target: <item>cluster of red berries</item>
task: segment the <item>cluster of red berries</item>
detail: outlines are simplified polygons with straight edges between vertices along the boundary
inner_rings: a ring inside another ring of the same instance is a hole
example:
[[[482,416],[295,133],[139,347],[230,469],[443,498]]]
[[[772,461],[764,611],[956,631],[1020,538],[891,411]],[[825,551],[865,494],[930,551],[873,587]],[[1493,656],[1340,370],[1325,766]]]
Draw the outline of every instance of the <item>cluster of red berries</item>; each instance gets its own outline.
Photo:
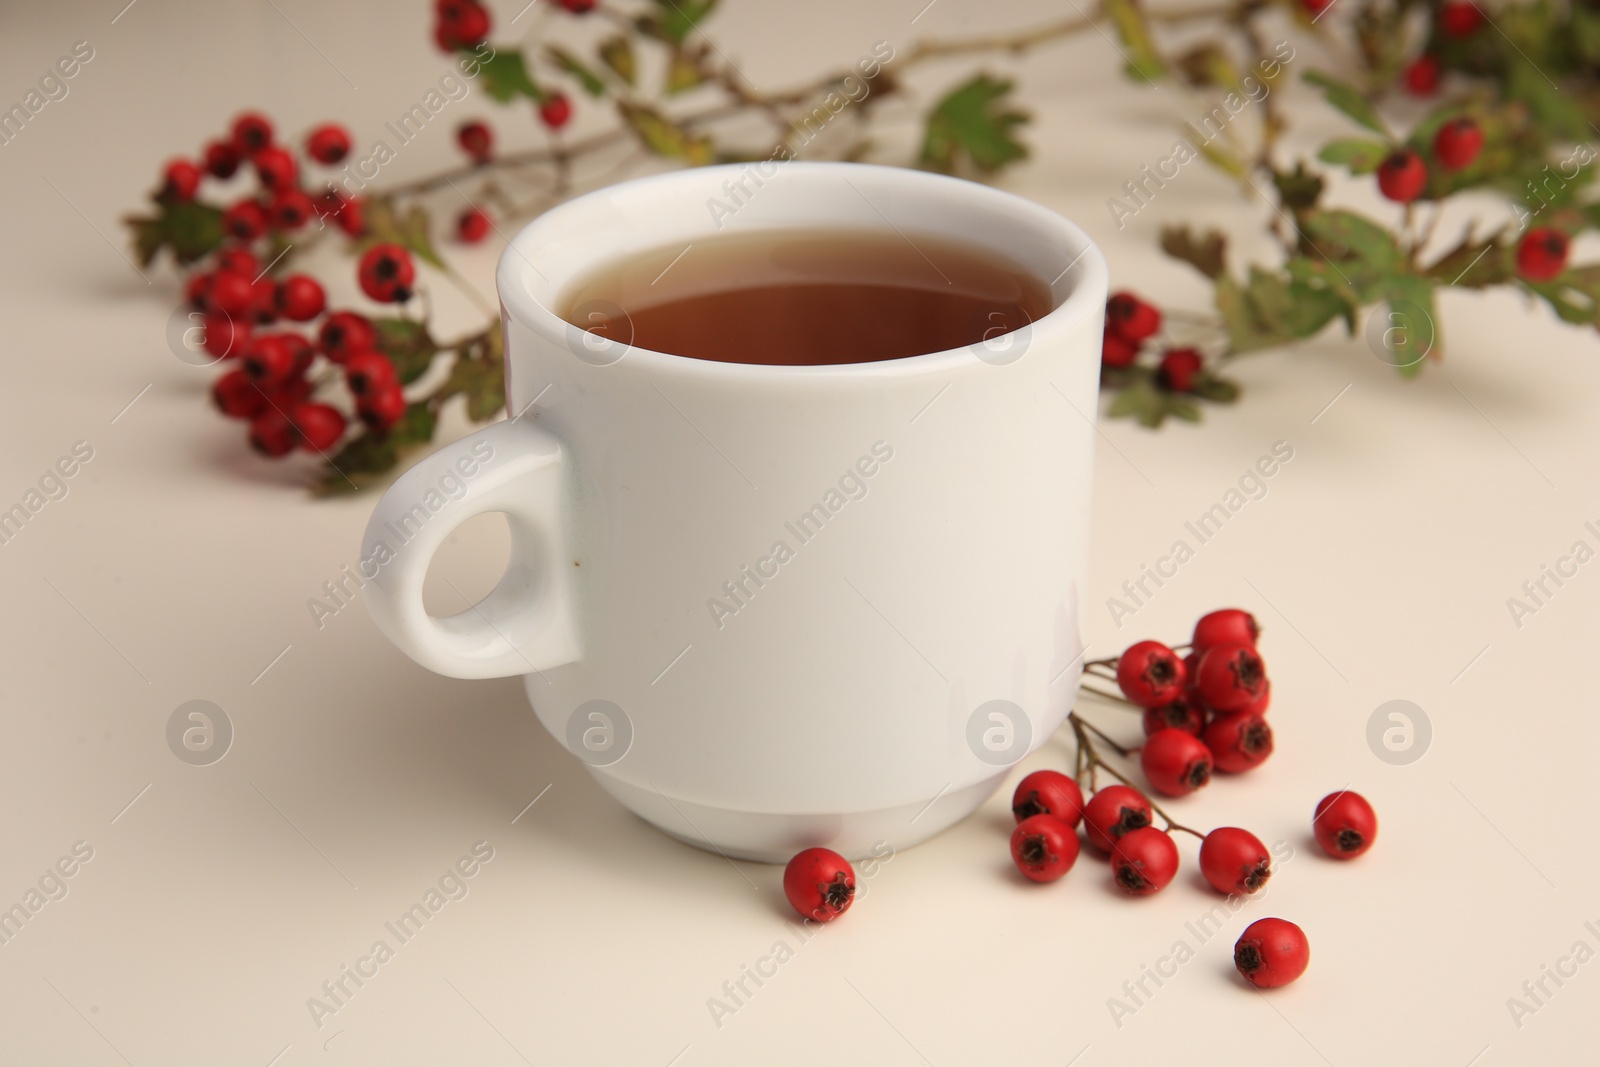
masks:
[[[475,50],[487,40],[492,24],[490,14],[478,0],[435,0],[434,39],[438,47],[447,54]],[[537,96],[537,114],[549,129],[556,130],[566,125],[573,112],[571,100],[563,93],[538,91]],[[570,13],[578,15],[587,14],[597,6],[595,0],[558,0],[558,6]],[[489,146],[487,140],[482,144],[481,152],[468,147],[463,140],[463,146],[477,162],[487,162]],[[487,132],[482,123],[471,123],[467,126],[475,126]],[[467,130],[465,125],[458,137]]]
[[[1160,332],[1163,318],[1159,309],[1129,292],[1113,293],[1107,300],[1102,353],[1102,367],[1107,368],[1126,368],[1137,362],[1143,346]],[[1190,392],[1204,364],[1203,355],[1194,347],[1168,347],[1162,351],[1156,373],[1157,380],[1164,388],[1176,392]]]
[[[1443,41],[1463,41],[1478,33],[1486,23],[1485,15],[1472,0],[1448,0],[1439,6],[1435,19],[1436,35]],[[1429,96],[1437,91],[1443,74],[1443,63],[1436,52],[1426,51],[1408,65],[1402,73],[1402,81],[1408,91],[1417,96]]]

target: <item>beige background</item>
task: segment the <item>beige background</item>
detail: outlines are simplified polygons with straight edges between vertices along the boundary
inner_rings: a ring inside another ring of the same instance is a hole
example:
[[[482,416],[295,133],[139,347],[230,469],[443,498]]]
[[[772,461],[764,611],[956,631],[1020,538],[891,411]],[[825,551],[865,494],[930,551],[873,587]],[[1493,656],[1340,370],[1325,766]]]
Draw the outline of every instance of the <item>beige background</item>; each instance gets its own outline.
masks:
[[[671,842],[618,810],[534,722],[516,681],[462,682],[431,676],[384,643],[360,607],[314,626],[305,601],[355,557],[370,498],[313,503],[294,488],[297,467],[260,462],[203,400],[210,376],[173,358],[161,331],[178,293],[171,273],[130,270],[119,224],[169,155],[192,151],[245,105],[265,104],[286,131],[339,117],[366,143],[446,69],[426,38],[426,4],[136,2],[88,3],[8,6],[0,38],[0,101],[8,105],[78,39],[96,56],[0,157],[0,308],[6,363],[0,503],[8,507],[80,439],[95,457],[1,553],[0,906],[16,901],[79,840],[94,856],[0,953],[0,1060],[17,1064],[808,1063],[847,1058],[886,1064],[1229,1062],[1498,1064],[1590,1059],[1600,964],[1586,964],[1518,1029],[1506,1001],[1600,925],[1592,661],[1600,614],[1600,563],[1590,563],[1519,630],[1505,600],[1599,522],[1596,339],[1507,294],[1444,297],[1450,357],[1410,385],[1342,336],[1240,364],[1244,403],[1156,434],[1108,421],[1098,459],[1088,636],[1101,653],[1148,634],[1180,641],[1200,611],[1234,602],[1260,612],[1276,693],[1277,756],[1248,780],[1224,780],[1178,808],[1195,825],[1243,824],[1296,850],[1271,887],[1119,1028],[1106,1001],[1167,953],[1214,901],[1194,886],[1192,847],[1178,885],[1147,901],[1119,900],[1092,859],[1055,887],[1022,886],[1008,869],[1006,801],[883,866],[848,919],[803,944],[789,923],[775,868],[726,862]],[[1238,254],[1265,253],[1266,208],[1197,162],[1119,233],[1104,204],[1125,178],[1171,150],[1175,121],[1215,103],[1180,90],[1129,87],[1106,40],[1093,34],[1038,54],[1020,68],[1036,157],[1004,182],[1083,223],[1105,248],[1115,281],[1199,310],[1207,296],[1197,277],[1154,250],[1160,222],[1198,218],[1242,235]],[[1057,4],[942,0],[911,25],[923,2],[730,3],[716,39],[765,88],[852,60],[878,41],[986,31],[1047,18]],[[1295,459],[1121,631],[1104,603],[1280,439]],[[305,1003],[481,839],[495,850],[469,887],[318,1030]],[[1246,921],[1264,913],[1295,919],[1315,948],[1306,979],[1265,998],[1233,979],[1229,947]],[[1349,866],[1320,859],[1306,834],[1314,801],[1346,783],[1372,797],[1384,822],[1375,851]],[[223,706],[238,733],[225,760],[196,769],[169,752],[163,729],[175,706],[198,697]],[[1435,735],[1423,760],[1396,768],[1374,757],[1364,733],[1374,708],[1399,697],[1425,708]],[[488,589],[504,551],[503,530],[484,520],[463,531],[440,571],[470,594]],[[735,1015],[714,1025],[706,1002],[785,938],[797,951]],[[491,107],[474,94],[393,164],[396,176],[421,174],[454,158],[448,128]],[[489,286],[494,248],[460,257],[473,279]],[[1069,746],[1057,739],[1027,765],[1061,764]],[[1341,128],[1312,106],[1306,135]],[[919,76],[923,102],[955,69]],[[1092,707],[1097,722],[1127,732],[1115,708]],[[464,326],[467,310],[441,294],[442,315]],[[917,107],[902,101],[884,114],[905,124]],[[502,27],[520,4],[494,4]]]

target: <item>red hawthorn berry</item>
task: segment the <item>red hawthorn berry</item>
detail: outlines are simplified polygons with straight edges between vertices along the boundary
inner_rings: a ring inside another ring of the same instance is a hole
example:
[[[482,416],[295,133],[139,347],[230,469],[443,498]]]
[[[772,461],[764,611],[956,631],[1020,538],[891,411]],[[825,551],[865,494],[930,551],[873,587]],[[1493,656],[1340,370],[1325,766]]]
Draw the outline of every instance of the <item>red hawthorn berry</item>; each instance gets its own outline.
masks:
[[[222,220],[223,228],[229,235],[242,242],[250,242],[260,237],[267,229],[267,218],[266,213],[259,204],[252,199],[245,199],[234,204],[225,211]]]
[[[1115,841],[1130,831],[1151,825],[1151,809],[1146,798],[1132,787],[1121,785],[1110,785],[1094,793],[1083,808],[1085,834],[1092,845],[1104,852],[1110,852]]]
[[[268,407],[267,398],[244,371],[235,369],[224,374],[213,384],[212,395],[213,401],[218,410],[227,417],[241,419],[253,419]]]
[[[281,230],[298,230],[309,222],[314,210],[312,202],[307,194],[295,187],[279,191],[273,198],[268,209],[272,224]]]
[[[1196,377],[1203,367],[1203,357],[1197,349],[1190,347],[1168,349],[1163,355],[1157,370],[1158,379],[1161,385],[1173,392],[1191,392]]]
[[[479,208],[475,206],[463,210],[457,219],[456,227],[458,239],[467,244],[474,244],[483,240],[491,228],[490,218]]]
[[[1447,0],[1439,6],[1436,16],[1438,28],[1443,36],[1454,39],[1464,38],[1476,32],[1485,23],[1484,15],[1473,0]]]
[[[347,130],[341,125],[329,123],[315,128],[308,136],[306,144],[307,154],[319,163],[326,165],[335,165],[347,157],[352,146],[352,140]]]
[[[597,4],[597,0],[557,0],[559,7],[574,15],[582,15],[593,11]]]
[[[204,317],[202,324],[203,339],[202,346],[208,353],[221,359],[237,358],[242,354],[249,342],[252,334],[252,326],[248,321],[234,318],[219,312],[212,312]]]
[[[294,359],[292,375],[303,375],[308,370],[315,358],[316,352],[312,344],[303,335],[293,333],[285,335],[293,353]]]
[[[1442,74],[1442,66],[1440,61],[1435,55],[1425,54],[1410,62],[1401,76],[1407,92],[1420,97],[1430,96],[1436,92],[1439,86]]]
[[[242,162],[242,155],[231,141],[211,141],[206,146],[203,153],[205,169],[214,177],[224,180],[233,176]]]
[[[365,203],[363,199],[356,198],[345,201],[342,209],[336,214],[336,220],[341,230],[350,236],[356,237],[361,236],[366,232],[365,219]]]
[[[199,311],[205,311],[210,308],[209,293],[212,277],[210,273],[201,271],[190,275],[185,284],[185,297],[191,307]]]
[[[346,428],[346,417],[337,409],[327,404],[315,403],[302,403],[290,410],[290,420],[298,437],[298,442],[305,450],[323,453],[333,448],[344,435]]]
[[[1261,841],[1248,831],[1233,827],[1221,827],[1208,832],[1200,847],[1199,859],[1202,875],[1211,886],[1221,893],[1247,895],[1256,892],[1266,884],[1271,875],[1270,855]]]
[[[1147,708],[1165,705],[1177,700],[1183,693],[1186,677],[1184,665],[1169,647],[1157,641],[1140,641],[1129,647],[1118,659],[1116,672],[1119,686],[1127,698],[1141,707]]]
[[[319,344],[322,352],[334,363],[343,363],[355,353],[371,350],[377,341],[376,330],[368,319],[354,312],[340,311],[329,315],[322,325],[319,335]]]
[[[1228,712],[1241,710],[1259,698],[1266,684],[1265,665],[1252,644],[1226,643],[1213,646],[1202,653],[1193,683],[1200,696],[1208,706],[1218,711]]]
[[[207,295],[208,304],[211,308],[231,317],[243,316],[251,310],[254,298],[254,287],[250,276],[230,270],[219,270],[212,275]]]
[[[434,32],[436,44],[445,52],[474,48],[487,38],[491,28],[489,13],[473,0],[442,0],[436,6],[437,21]]]
[[[379,302],[403,303],[410,299],[415,270],[409,253],[402,247],[392,244],[380,244],[368,250],[361,258],[358,270],[358,279],[361,287],[368,296]]]
[[[1239,972],[1255,988],[1273,988],[1292,982],[1304,973],[1309,963],[1309,944],[1303,931],[1294,923],[1278,918],[1263,918],[1248,926],[1234,947],[1234,963]]]
[[[1176,728],[1161,729],[1148,737],[1140,752],[1141,767],[1153,790],[1167,796],[1183,796],[1205,786],[1210,781],[1214,762],[1209,748],[1194,734]]]
[[[276,284],[271,278],[263,276],[253,284],[252,293],[251,315],[256,325],[266,325],[277,321],[279,314],[276,299]]]
[[[198,190],[202,176],[200,168],[188,160],[176,159],[169,162],[163,172],[162,196],[178,200],[191,200]]]
[[[538,115],[548,128],[554,130],[562,128],[570,120],[573,108],[569,98],[561,93],[557,92],[552,94],[538,106]]]
[[[272,146],[258,151],[252,158],[252,163],[263,186],[274,191],[286,190],[294,186],[298,173],[298,166],[292,154],[282,147]]]
[[[308,401],[313,391],[312,383],[304,377],[294,376],[284,382],[265,388],[264,393],[269,403],[284,412],[289,412],[299,405]]]
[[[1061,820],[1074,830],[1082,820],[1084,800],[1081,789],[1071,777],[1053,770],[1039,770],[1025,776],[1014,791],[1011,809],[1018,824],[1035,815],[1048,814]]]
[[[1377,169],[1377,179],[1380,191],[1388,199],[1402,203],[1408,203],[1415,200],[1422,194],[1427,182],[1427,169],[1419,154],[1413,149],[1404,147],[1395,150],[1386,157]]]
[[[1516,251],[1517,271],[1524,279],[1537,283],[1548,282],[1560,275],[1565,268],[1569,250],[1569,238],[1564,232],[1547,227],[1536,227],[1528,231],[1519,242]]]
[[[1063,820],[1052,814],[1043,813],[1030,816],[1020,821],[1013,830],[1010,840],[1012,858],[1018,870],[1031,881],[1043,883],[1057,880],[1064,876],[1076,862],[1080,852],[1080,843],[1074,829]]]
[[[1175,877],[1179,864],[1178,850],[1169,833],[1152,827],[1145,827],[1129,831],[1117,840],[1112,850],[1111,861],[1114,883],[1127,894],[1139,896],[1152,894],[1166,887]]]
[[[1484,135],[1480,126],[1471,118],[1463,116],[1448,121],[1438,129],[1433,142],[1433,152],[1440,164],[1449,170],[1459,170],[1470,166],[1478,157],[1484,145]]]
[[[1106,327],[1127,341],[1136,345],[1156,334],[1161,329],[1162,313],[1154,306],[1145,302],[1132,293],[1124,291],[1111,295],[1106,304]]]
[[[394,367],[389,358],[378,352],[369,350],[356,352],[347,356],[344,362],[346,382],[351,392],[359,398],[366,395],[398,384]]]
[[[1342,860],[1354,858],[1365,853],[1375,840],[1378,828],[1376,814],[1369,802],[1359,794],[1347,790],[1333,793],[1323,798],[1316,806],[1313,823],[1314,834],[1321,848],[1331,857]]]
[[[247,249],[240,247],[227,247],[218,252],[215,266],[218,271],[227,270],[234,271],[253,279],[260,275],[260,263],[256,256]]]
[[[1272,754],[1274,746],[1272,730],[1262,716],[1246,711],[1218,715],[1205,729],[1202,739],[1213,755],[1215,770],[1227,773],[1242,773],[1260,765]]]
[[[273,126],[267,118],[256,112],[244,112],[236,118],[232,127],[232,144],[236,152],[242,157],[247,159],[252,157],[258,152],[272,145],[273,141]]]
[[[1171,703],[1144,710],[1142,718],[1143,730],[1147,737],[1166,729],[1176,729],[1198,737],[1205,724],[1205,710],[1186,695]]]
[[[1314,20],[1327,10],[1335,0],[1300,0],[1300,4],[1305,13]]]
[[[284,317],[292,321],[304,322],[317,318],[327,306],[324,288],[313,278],[304,274],[295,274],[287,277],[277,284],[275,292],[275,301],[278,312]]]
[[[340,229],[351,236],[360,236],[365,230],[363,201],[345,196],[337,190],[330,189],[316,198],[314,209],[319,220],[333,219]]]
[[[493,135],[489,126],[482,121],[471,121],[460,125],[456,134],[458,143],[465,154],[476,164],[483,164],[491,161],[493,150]]]
[[[1198,654],[1218,644],[1245,644],[1254,647],[1258,641],[1261,629],[1253,614],[1237,608],[1225,608],[1205,614],[1196,622],[1191,643]]]
[[[793,857],[785,867],[783,885],[786,898],[802,917],[819,922],[830,922],[849,910],[855,894],[855,874],[849,862],[832,850],[818,847],[804,850]]]
[[[297,349],[288,335],[277,333],[267,333],[254,336],[246,347],[243,358],[243,371],[257,384],[264,387],[276,386],[286,381],[295,373],[297,361]]]
[[[1119,368],[1131,365],[1135,362],[1139,351],[1137,344],[1130,342],[1114,331],[1108,325],[1103,334],[1102,363],[1103,367]]]
[[[1271,682],[1269,678],[1264,685],[1260,694],[1254,701],[1239,710],[1243,712],[1259,715],[1264,715],[1270,706],[1271,694]]]
[[[396,382],[372,390],[358,401],[358,414],[367,425],[377,431],[387,430],[400,420],[406,412],[407,404],[401,388]]]
[[[249,444],[262,455],[275,458],[288,454],[294,447],[296,434],[287,417],[276,408],[268,408],[251,421],[249,429]]]

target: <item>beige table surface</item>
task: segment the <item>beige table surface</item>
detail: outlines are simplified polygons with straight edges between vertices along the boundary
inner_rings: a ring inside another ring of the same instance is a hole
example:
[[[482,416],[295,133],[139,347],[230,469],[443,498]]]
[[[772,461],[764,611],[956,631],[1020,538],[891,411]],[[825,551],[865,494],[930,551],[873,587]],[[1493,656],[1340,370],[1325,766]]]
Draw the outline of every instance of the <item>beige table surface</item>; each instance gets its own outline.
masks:
[[[1561,963],[1580,941],[1600,950],[1594,643],[1600,631],[1600,563],[1589,563],[1519,628],[1505,601],[1599,525],[1600,343],[1510,295],[1444,297],[1450,358],[1410,385],[1342,336],[1242,364],[1245,403],[1157,434],[1107,421],[1098,457],[1087,635],[1098,650],[1151,634],[1180,641],[1198,612],[1233,602],[1260,612],[1274,684],[1278,754],[1250,779],[1222,781],[1179,807],[1197,825],[1240,823],[1295,850],[1269,891],[1203,943],[1190,929],[1215,903],[1185,875],[1161,896],[1129,903],[1087,858],[1063,885],[1026,887],[1008,871],[1004,797],[936,840],[893,857],[846,920],[805,941],[789,922],[774,868],[729,862],[669,841],[614,806],[532,718],[516,680],[469,682],[434,677],[388,646],[358,606],[315,626],[306,601],[355,557],[370,498],[314,503],[294,488],[295,469],[258,462],[203,400],[210,375],[173,359],[162,332],[178,294],[172,275],[130,270],[118,224],[169,155],[196,147],[244,105],[265,104],[286,129],[337,116],[370,140],[445,69],[426,39],[425,4],[141,1],[99,1],[7,6],[0,18],[0,101],[8,103],[81,39],[96,57],[0,156],[0,323],[5,349],[0,504],[9,507],[80,440],[94,457],[0,554],[0,907],[20,901],[74,845],[93,855],[0,951],[0,1064],[311,1064],[1160,1063],[1503,1064],[1592,1060],[1600,963]],[[1256,235],[1266,210],[1196,163],[1119,233],[1104,206],[1124,179],[1171,149],[1174,118],[1212,105],[1182,90],[1130,88],[1107,41],[1090,34],[1021,68],[1037,155],[1004,184],[1078,219],[1104,247],[1117,282],[1199,309],[1207,297],[1196,276],[1154,251],[1160,223],[1194,218]],[[924,1],[729,2],[717,40],[763,83],[782,84],[889,42],[1030,24],[1057,4],[942,0],[911,26]],[[1294,460],[1120,630],[1104,604],[1279,440],[1293,445]],[[494,858],[319,1029],[306,1006],[480,840]],[[1267,998],[1233,979],[1230,945],[1252,915],[1292,917],[1314,942],[1311,972]],[[1384,821],[1377,848],[1349,866],[1321,859],[1307,838],[1314,801],[1346,783],[1372,798]],[[237,733],[223,761],[197,768],[173,757],[164,730],[175,707],[195,698],[221,705]],[[1425,757],[1396,767],[1368,748],[1368,717],[1390,699],[1412,700],[1433,724]],[[462,530],[436,576],[471,593],[489,588],[505,551],[504,528],[487,519]],[[782,940],[794,955],[719,1027],[707,1005]],[[1120,1019],[1108,1005],[1183,940],[1196,955]],[[432,127],[395,172],[421,174],[454,157],[447,127]],[[1571,974],[1517,1024],[1507,1002],[1558,965]],[[490,285],[494,248],[463,258],[474,280]],[[1026,765],[1061,763],[1069,747],[1057,738]],[[1312,106],[1307,131],[1340,128]]]

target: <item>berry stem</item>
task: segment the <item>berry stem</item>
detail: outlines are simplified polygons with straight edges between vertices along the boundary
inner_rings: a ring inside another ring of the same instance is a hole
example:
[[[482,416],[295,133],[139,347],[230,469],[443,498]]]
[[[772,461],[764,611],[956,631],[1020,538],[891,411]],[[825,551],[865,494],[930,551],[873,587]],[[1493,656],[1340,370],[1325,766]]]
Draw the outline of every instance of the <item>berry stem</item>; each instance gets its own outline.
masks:
[[[1090,734],[1096,735],[1111,749],[1128,758],[1133,750],[1115,743],[1102,731],[1087,721],[1074,709],[1067,717],[1072,726],[1077,744],[1077,766],[1076,779],[1081,782],[1085,769],[1089,771],[1091,791],[1096,788],[1096,772],[1101,768],[1122,783],[1137,790],[1144,796],[1152,811],[1159,815],[1166,824],[1167,832],[1185,832],[1203,841],[1205,834],[1178,822],[1164,809],[1148,797],[1148,792],[1103,759]]]
[[[1081,686],[1082,691],[1125,706],[1131,708],[1143,710],[1140,706],[1122,696],[1093,687]]]

